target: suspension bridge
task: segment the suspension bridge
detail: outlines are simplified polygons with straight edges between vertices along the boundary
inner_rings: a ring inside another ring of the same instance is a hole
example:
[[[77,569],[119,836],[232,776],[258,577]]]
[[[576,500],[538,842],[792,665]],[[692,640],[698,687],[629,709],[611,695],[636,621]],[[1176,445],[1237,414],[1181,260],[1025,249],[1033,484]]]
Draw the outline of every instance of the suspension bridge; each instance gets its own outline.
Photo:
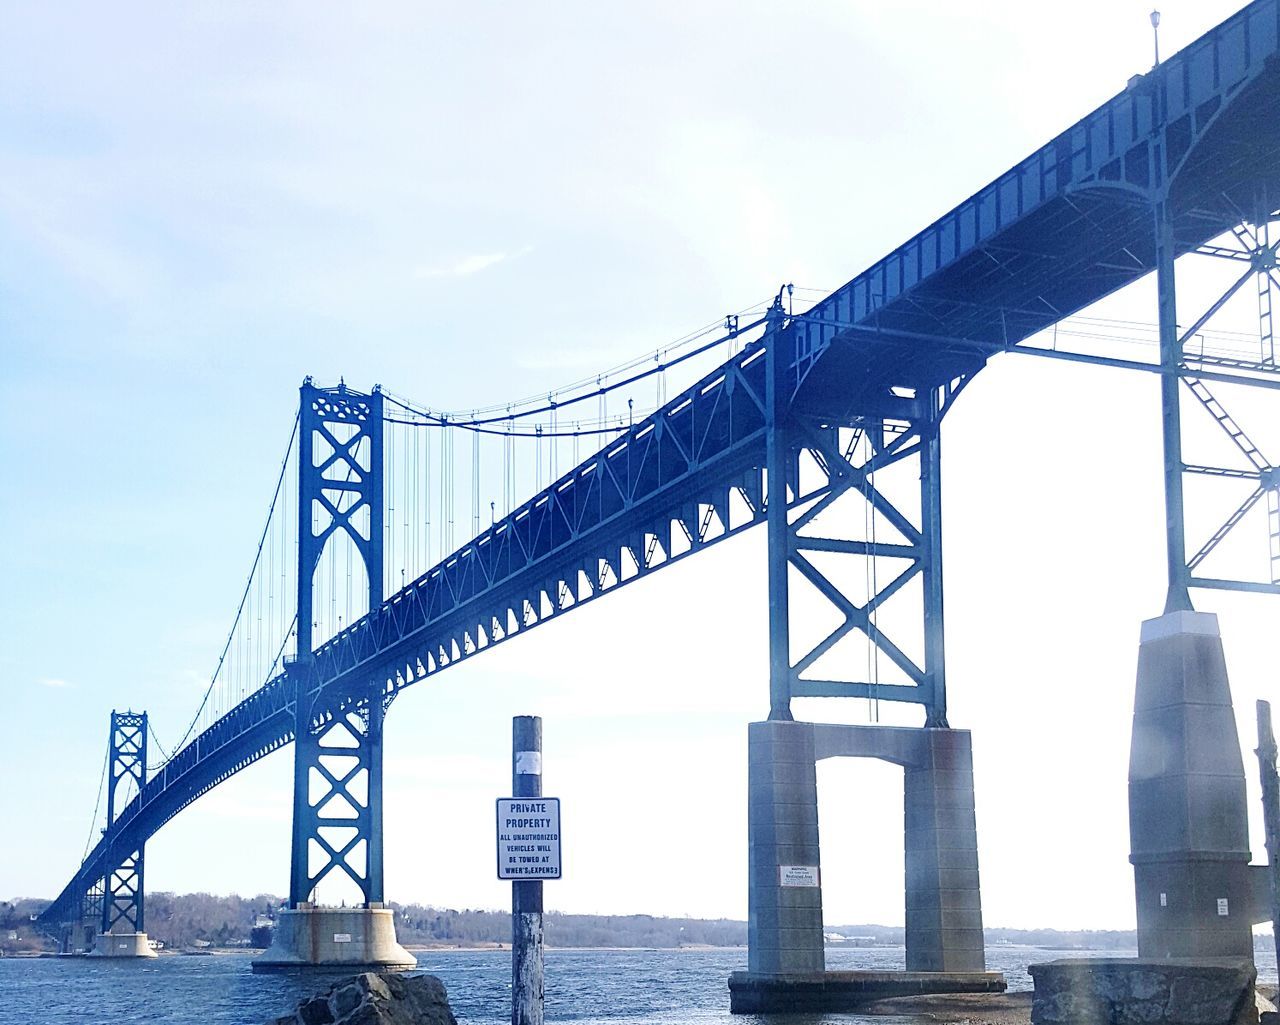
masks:
[[[149,837],[216,785],[290,743],[295,765],[289,911],[319,914],[324,885],[338,877],[358,889],[360,910],[386,914],[382,859],[382,733],[384,717],[404,688],[758,524],[767,530],[770,645],[768,720],[751,726],[751,970],[757,976],[823,971],[813,762],[840,754],[884,758],[907,768],[907,968],[981,974],[983,957],[969,734],[948,725],[943,586],[942,421],[967,385],[995,355],[1076,361],[1151,375],[1162,394],[1169,614],[1191,613],[1194,588],[1280,594],[1280,472],[1228,410],[1227,392],[1280,389],[1272,304],[1278,279],[1273,229],[1280,203],[1280,3],[1258,0],[1165,61],[832,293],[793,288],[635,360],[555,391],[488,408],[444,411],[391,392],[306,382],[241,601],[203,702],[180,738],[162,747],[144,713],[114,713],[104,774],[107,826],[41,920],[71,947],[145,931],[144,848]],[[819,697],[905,702],[922,708],[920,728],[844,727],[793,721],[792,699]],[[1158,295],[1150,327],[1102,322],[1080,311],[1154,271]],[[1208,537],[1186,537],[1184,487],[1242,485],[1248,494]],[[1176,271],[1197,260],[1234,266],[1233,283],[1201,311],[1177,309]],[[1232,466],[1183,460],[1183,398],[1237,453]],[[801,581],[828,604],[836,626],[810,645],[794,632],[789,598]],[[1213,568],[1225,537],[1252,528],[1261,572],[1251,577]],[[1252,304],[1257,332],[1215,331],[1214,319],[1240,301]],[[909,636],[890,635],[878,613],[890,601],[915,603]],[[914,487],[882,484],[881,470],[909,463]],[[871,654],[865,662],[831,657],[856,636]],[[278,960],[318,960],[298,936]],[[814,869],[798,886],[778,881],[786,866]],[[942,794],[961,794],[944,816],[912,814],[943,806]]]

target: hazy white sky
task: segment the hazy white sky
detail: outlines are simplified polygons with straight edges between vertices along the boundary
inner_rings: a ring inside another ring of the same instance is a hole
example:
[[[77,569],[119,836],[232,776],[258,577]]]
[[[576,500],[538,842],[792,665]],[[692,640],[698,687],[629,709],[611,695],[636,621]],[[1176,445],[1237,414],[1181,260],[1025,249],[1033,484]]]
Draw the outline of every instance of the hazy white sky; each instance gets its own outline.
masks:
[[[148,708],[162,737],[181,732],[215,660],[253,548],[303,375],[387,387],[446,408],[488,404],[579,378],[773,293],[782,281],[833,289],[1114,93],[1152,60],[1148,5],[1135,3],[858,3],[803,4],[401,4],[5,5],[0,53],[0,448],[10,485],[0,512],[0,679],[10,712],[0,819],[22,841],[0,845],[0,896],[56,894],[84,848],[111,708]],[[947,422],[945,488],[951,724],[974,730],[985,919],[993,926],[1125,927],[1133,923],[1124,777],[1139,623],[1163,607],[1156,379],[1005,356],[977,378]],[[510,716],[530,712],[545,717],[546,789],[563,799],[565,879],[548,886],[547,905],[567,911],[746,916],[746,723],[767,713],[763,536],[757,530],[407,691],[387,721],[387,896],[454,906],[504,907],[509,888],[493,879],[493,799],[508,790]],[[287,889],[291,754],[277,754],[226,783],[166,827],[147,847],[150,888],[281,893]],[[902,921],[901,776],[893,767],[853,761],[820,768],[825,904],[829,923]],[[1199,595],[1199,607],[1221,612],[1244,744],[1252,747],[1252,700],[1274,690],[1274,601]],[[1163,2],[1162,49],[1169,54],[1239,7],[1235,0]],[[1109,304],[1109,315],[1154,320],[1150,287],[1141,285]],[[808,703],[797,714],[867,721],[866,703]],[[882,721],[918,722],[918,710],[881,707]],[[1187,277],[1187,304],[1214,280]],[[1221,451],[1196,421],[1208,461]]]

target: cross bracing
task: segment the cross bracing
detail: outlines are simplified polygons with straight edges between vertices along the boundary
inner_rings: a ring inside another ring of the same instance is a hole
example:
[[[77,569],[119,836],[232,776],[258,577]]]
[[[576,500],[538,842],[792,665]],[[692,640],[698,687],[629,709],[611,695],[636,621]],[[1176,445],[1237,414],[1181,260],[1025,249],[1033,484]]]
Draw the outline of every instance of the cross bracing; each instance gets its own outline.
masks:
[[[293,740],[298,702],[311,709],[317,727],[358,708],[375,692],[385,701],[407,686],[768,518],[770,462],[789,485],[781,531],[790,533],[785,558],[814,582],[819,575],[804,553],[816,547],[903,559],[912,575],[938,568],[924,600],[940,614],[940,539],[911,522],[902,551],[889,552],[889,542],[804,538],[805,509],[866,476],[830,438],[859,431],[877,434],[882,459],[936,446],[938,421],[950,397],[997,353],[1019,350],[1036,333],[1156,269],[1161,241],[1153,226],[1158,210],[1168,221],[1173,257],[1212,247],[1220,257],[1238,258],[1221,238],[1242,224],[1265,225],[1280,206],[1280,11],[1276,0],[1257,0],[1054,139],[801,316],[778,319],[770,334],[665,404],[315,650],[311,672],[280,672],[176,752],[117,816],[44,919],[72,918],[82,896],[109,870],[110,850],[136,850],[173,815],[235,772]],[[940,629],[934,659],[882,646],[909,683],[883,696],[942,708]],[[865,693],[876,681],[815,681],[811,653],[792,652],[781,674],[783,697],[824,692]],[[844,631],[875,631],[873,602],[859,608],[830,593]],[[1178,374],[1186,366],[1271,373],[1275,360],[1234,361],[1186,360],[1157,369]],[[827,476],[807,491],[798,472],[802,448]]]

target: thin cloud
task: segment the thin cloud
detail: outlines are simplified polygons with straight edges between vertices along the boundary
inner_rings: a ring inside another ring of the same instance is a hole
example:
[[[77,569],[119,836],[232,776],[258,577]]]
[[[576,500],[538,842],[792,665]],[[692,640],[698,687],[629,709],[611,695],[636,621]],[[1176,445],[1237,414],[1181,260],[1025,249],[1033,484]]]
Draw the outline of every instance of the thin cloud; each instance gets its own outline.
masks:
[[[69,682],[62,679],[54,678],[46,678],[39,681],[40,685],[44,687],[56,689],[63,689],[72,686]]]
[[[414,272],[414,277],[420,279],[452,276],[457,277],[468,276],[485,270],[500,263],[524,256],[532,250],[532,246],[527,245],[516,251],[469,255],[447,266],[429,267],[419,267]]]

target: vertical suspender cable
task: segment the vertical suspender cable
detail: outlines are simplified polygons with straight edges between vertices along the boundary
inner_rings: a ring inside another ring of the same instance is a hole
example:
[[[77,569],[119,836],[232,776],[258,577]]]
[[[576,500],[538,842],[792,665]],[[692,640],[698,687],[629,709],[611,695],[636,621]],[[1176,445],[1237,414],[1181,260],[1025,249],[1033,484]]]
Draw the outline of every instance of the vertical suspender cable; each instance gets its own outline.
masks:
[[[548,393],[548,403],[552,405],[549,415],[551,449],[549,471],[549,481],[553,483],[558,477],[558,457],[557,418],[557,411],[552,401],[552,396]]]
[[[425,491],[422,495],[422,508],[426,508],[426,522],[425,529],[422,533],[426,540],[426,568],[430,569],[435,563],[435,559],[431,555],[431,512],[431,471],[431,440],[429,434],[426,443],[426,461],[424,471],[422,475],[422,487]]]
[[[413,493],[413,476],[411,470],[411,446],[406,439],[402,452],[403,474],[401,505],[402,526],[401,549],[400,557],[397,561],[397,567],[403,570],[412,568],[412,552],[410,540],[408,507]],[[413,436],[416,445],[416,432]]]
[[[473,432],[472,437],[471,499],[472,509],[472,538],[478,537],[480,530],[480,434]],[[473,418],[477,415],[473,413]]]
[[[394,549],[395,530],[394,532],[397,480],[395,474],[395,440],[397,432],[394,427],[387,425],[384,429],[384,456],[383,460],[384,486],[387,508],[383,529],[383,580],[392,579],[397,562]]]

